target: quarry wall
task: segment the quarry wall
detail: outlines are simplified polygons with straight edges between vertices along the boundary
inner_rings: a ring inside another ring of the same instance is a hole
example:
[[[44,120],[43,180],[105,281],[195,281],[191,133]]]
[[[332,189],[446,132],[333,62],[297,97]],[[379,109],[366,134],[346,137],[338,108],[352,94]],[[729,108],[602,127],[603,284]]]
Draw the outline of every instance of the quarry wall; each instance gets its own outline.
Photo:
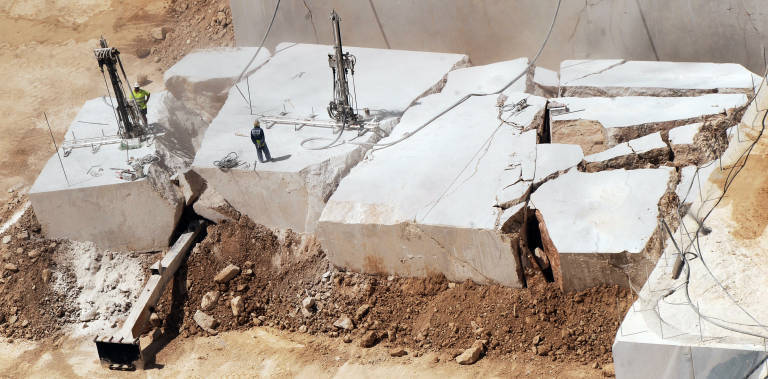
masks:
[[[342,18],[342,31],[345,44],[355,46],[460,53],[468,54],[474,64],[484,64],[533,54],[538,48],[550,24],[556,0],[527,0],[308,0],[282,2],[266,44],[272,50],[279,41],[332,44],[329,15],[334,7]],[[625,58],[631,60],[733,62],[742,64],[754,72],[762,73],[764,65],[763,51],[768,19],[768,4],[760,0],[582,0],[564,0],[551,38],[537,65],[555,69],[565,59]],[[231,0],[236,42],[240,46],[258,46],[274,10],[275,1]]]

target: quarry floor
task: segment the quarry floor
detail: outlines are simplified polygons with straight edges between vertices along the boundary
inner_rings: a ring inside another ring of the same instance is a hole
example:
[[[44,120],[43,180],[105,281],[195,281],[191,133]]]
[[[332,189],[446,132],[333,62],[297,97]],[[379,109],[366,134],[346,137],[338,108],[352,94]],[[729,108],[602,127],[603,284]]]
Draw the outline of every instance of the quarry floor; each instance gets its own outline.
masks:
[[[434,361],[441,356],[435,353],[429,353],[417,358],[407,356],[398,358],[390,357],[386,348],[380,347],[366,349],[346,344],[337,338],[317,337],[265,328],[254,328],[244,332],[227,332],[216,336],[174,340],[158,354],[155,368],[134,372],[105,371],[93,358],[96,352],[91,340],[60,340],[53,346],[43,343],[24,342],[12,344],[0,343],[0,353],[5,358],[0,361],[0,376],[7,377],[128,377],[221,377],[225,376],[266,377],[358,378],[363,377],[464,378],[487,377],[530,377],[587,378],[602,377],[602,373],[588,365],[570,362],[552,362],[548,359],[521,354],[498,358],[486,358],[471,366],[459,366],[454,362]]]

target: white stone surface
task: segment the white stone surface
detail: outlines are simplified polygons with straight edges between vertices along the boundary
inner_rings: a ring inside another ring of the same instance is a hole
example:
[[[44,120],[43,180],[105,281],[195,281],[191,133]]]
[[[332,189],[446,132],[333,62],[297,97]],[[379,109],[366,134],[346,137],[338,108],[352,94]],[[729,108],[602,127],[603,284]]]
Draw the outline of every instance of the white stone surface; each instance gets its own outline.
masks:
[[[644,249],[651,235],[657,227],[658,205],[659,200],[666,190],[672,168],[664,167],[659,169],[619,170],[604,171],[595,173],[584,173],[573,170],[555,179],[545,183],[531,195],[531,204],[542,213],[550,237],[559,254],[588,253],[618,253],[622,252],[639,253]]]
[[[560,86],[559,74],[555,71],[551,70],[541,67],[537,66],[534,71],[534,75],[533,79],[536,84],[545,87],[552,87],[556,88]]]
[[[270,58],[270,51],[263,47],[255,58],[258,47],[238,47],[236,48],[219,48],[198,50],[186,55],[164,73],[164,81],[166,89],[188,107],[199,113],[209,122],[214,118],[225,101],[231,87],[246,67],[250,60],[254,60],[245,72],[245,76],[252,74]],[[248,92],[244,82],[240,83],[242,93],[247,97]]]
[[[536,146],[536,157],[535,161],[536,166],[535,181],[538,182],[557,172],[569,169],[581,162],[584,157],[581,147],[579,145],[561,144],[540,144]]]
[[[59,159],[55,154],[49,159],[30,190],[30,198],[37,217],[47,238],[64,238],[82,241],[91,241],[101,248],[136,250],[153,250],[165,247],[181,213],[181,204],[164,198],[146,179],[127,181],[118,178],[114,169],[128,169],[127,158],[139,159],[156,151],[153,145],[122,151],[119,144],[102,145],[95,154],[90,147],[76,148],[65,158],[60,147],[61,157],[69,184],[65,178]],[[117,134],[117,126],[114,113],[108,99],[98,98],[86,102],[72,123],[65,138],[84,138]],[[160,99],[152,97],[149,104],[151,110]],[[150,124],[155,121],[150,114]]]
[[[644,153],[656,149],[665,148],[667,147],[666,143],[662,140],[660,132],[656,132],[639,138],[628,141],[627,143],[632,150],[637,154]]]
[[[671,129],[669,132],[669,136],[670,144],[676,145],[687,144],[693,144],[694,140],[694,136],[698,133],[703,123],[693,123],[691,124],[685,125]]]
[[[426,97],[405,113],[392,136],[383,139],[382,143],[396,140],[407,134],[411,137],[396,145],[374,152],[372,160],[363,161],[344,179],[324,210],[318,228],[319,238],[333,263],[350,269],[369,272],[387,272],[410,276],[424,276],[431,272],[441,272],[452,280],[470,279],[484,283],[496,282],[511,286],[521,286],[510,241],[497,230],[503,224],[501,208],[495,207],[500,190],[526,177],[532,180],[536,151],[536,130],[530,130],[521,134],[521,130],[497,119],[497,96],[473,97],[417,133],[411,134],[426,120],[457,99],[463,91],[444,92]],[[525,127],[540,118],[546,99],[521,93],[508,95],[507,104],[513,104],[525,97],[530,106],[516,115],[501,115],[506,120]],[[483,74],[482,66],[449,73],[447,88],[477,89],[474,83],[488,83],[492,87],[490,80],[467,80],[468,74],[494,75],[494,67]],[[559,166],[553,158],[543,171]],[[530,187],[530,182],[520,182],[522,188]],[[570,150],[563,155],[574,156]]]
[[[680,181],[676,189],[676,192],[681,202],[687,203],[691,203],[697,200],[702,201],[700,188],[708,187],[707,179],[714,169],[719,169],[719,165],[717,161],[712,161],[703,165],[697,170],[697,166],[687,166],[680,169]]]
[[[451,72],[450,77],[441,92],[458,99],[467,94],[472,93],[478,93],[482,94],[489,93],[498,92],[513,79],[526,69],[528,65],[528,58],[519,58],[514,60],[499,62],[481,66],[469,67]],[[526,74],[512,84],[505,92],[510,93],[526,92],[526,84],[528,75]]]
[[[666,143],[662,140],[660,131],[646,136],[645,136],[622,143],[604,151],[586,156],[584,160],[588,162],[600,162],[609,160],[618,157],[633,154],[641,154],[656,149],[667,147]]]
[[[616,146],[598,153],[588,155],[583,159],[587,162],[600,162],[615,158],[621,156],[633,154],[634,152],[627,142],[616,145]]]
[[[637,88],[662,88],[692,90],[718,90],[722,93],[732,92],[739,93],[751,93],[754,87],[752,73],[741,65],[730,63],[706,63],[642,61],[629,61],[613,59],[604,60],[566,60],[561,63],[560,78],[562,87],[592,87],[605,88],[614,87]]]
[[[297,131],[293,125],[277,125],[265,131],[267,143],[275,162],[256,163],[257,153],[248,135],[254,119],[261,115],[276,115],[285,110],[285,117],[306,118],[315,113],[318,120],[328,120],[325,109],[332,97],[331,71],[327,63],[327,56],[332,50],[330,46],[301,44],[280,44],[269,62],[249,76],[253,110],[232,90],[225,104],[208,129],[193,164],[195,170],[237,210],[246,214],[256,222],[272,227],[300,232],[312,232],[322,209],[341,178],[361,159],[368,146],[359,144],[376,142],[380,138],[372,132],[358,138],[357,131],[346,131],[334,147],[321,150],[307,150],[299,144],[307,138],[323,138],[327,140],[309,142],[306,146],[317,147],[329,144],[336,137],[330,129],[305,126]],[[432,91],[450,69],[467,63],[467,57],[462,55],[348,47],[344,49],[357,57],[355,80],[358,107],[371,109],[372,114],[384,120],[381,129],[389,130],[403,111],[423,94]],[[213,162],[234,151],[248,166],[224,172],[215,167]]]
[[[687,119],[701,116],[722,113],[729,109],[742,106],[748,102],[745,94],[708,94],[694,97],[666,97],[632,96],[611,98],[603,97],[591,97],[587,98],[571,97],[556,98],[552,100],[569,106],[571,113],[551,116],[553,121],[570,120],[594,120],[600,122],[604,128],[619,128],[643,124]]]

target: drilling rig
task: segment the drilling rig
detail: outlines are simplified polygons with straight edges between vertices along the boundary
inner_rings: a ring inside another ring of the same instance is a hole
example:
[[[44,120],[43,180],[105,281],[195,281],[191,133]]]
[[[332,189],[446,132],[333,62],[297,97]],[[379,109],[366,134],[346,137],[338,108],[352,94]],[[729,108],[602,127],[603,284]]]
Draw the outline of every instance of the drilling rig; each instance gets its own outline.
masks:
[[[355,109],[351,104],[350,100],[349,83],[347,79],[348,73],[354,76],[354,67],[356,63],[356,58],[348,52],[343,52],[340,27],[340,18],[334,9],[331,14],[334,42],[334,54],[328,54],[328,63],[332,70],[334,99],[329,103],[327,110],[330,117],[340,123],[345,124],[355,124],[358,120],[358,116]]]
[[[105,68],[112,87],[112,92],[117,103],[115,108],[118,122],[118,133],[122,139],[133,139],[143,137],[147,132],[147,126],[140,114],[138,106],[133,96],[133,92],[129,90],[130,98],[126,96],[122,78],[127,84],[129,82],[122,63],[119,50],[114,47],[109,47],[105,39],[101,36],[100,43],[100,48],[93,50],[103,75],[105,75]],[[109,94],[109,85],[107,89]]]
[[[306,126],[334,129],[334,134],[340,133],[344,130],[357,130],[359,136],[371,130],[380,134],[379,122],[375,116],[371,116],[370,111],[366,108],[361,116],[357,111],[357,99],[354,81],[356,59],[354,55],[343,51],[340,23],[341,19],[334,9],[331,14],[334,43],[334,52],[328,55],[328,63],[331,69],[333,86],[333,98],[326,109],[331,120],[316,120],[314,113],[307,118],[295,118],[285,117],[286,111],[277,116],[260,115],[259,119],[268,129],[278,124],[293,125],[296,131]],[[323,138],[313,138],[312,140],[320,140]]]

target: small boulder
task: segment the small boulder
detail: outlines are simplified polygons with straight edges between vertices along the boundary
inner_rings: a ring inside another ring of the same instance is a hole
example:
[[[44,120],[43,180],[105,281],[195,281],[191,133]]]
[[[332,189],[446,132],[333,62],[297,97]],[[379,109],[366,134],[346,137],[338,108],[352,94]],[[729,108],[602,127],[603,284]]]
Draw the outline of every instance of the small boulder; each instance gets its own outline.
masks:
[[[365,304],[360,306],[357,310],[355,314],[355,318],[356,320],[360,320],[367,314],[371,307],[369,304]]]
[[[401,357],[407,355],[407,351],[405,349],[401,348],[394,348],[389,351],[390,356],[395,357]]]
[[[215,307],[220,297],[219,291],[209,291],[203,295],[201,302],[201,309],[204,311],[209,311]]]
[[[375,331],[368,331],[368,332],[364,334],[360,341],[360,346],[364,348],[368,348],[373,347],[377,343],[379,339],[379,334]]]
[[[537,354],[541,356],[546,356],[552,349],[551,345],[549,344],[542,344],[540,345],[535,347],[536,351]]]
[[[354,329],[355,326],[353,322],[348,316],[344,315],[337,320],[333,324],[334,327],[348,331]]]
[[[42,279],[45,285],[46,283],[46,286],[49,282],[52,274],[50,270],[46,268],[42,270]]]
[[[608,363],[603,366],[602,371],[603,376],[608,377],[615,377],[615,370],[614,363]]]
[[[4,265],[4,269],[8,271],[14,272],[18,272],[18,268],[15,264],[9,263],[7,263]]]
[[[462,353],[455,359],[458,364],[465,365],[469,365],[473,364],[479,360],[485,352],[485,340],[476,340],[471,347],[467,349]]]
[[[237,296],[231,299],[231,307],[233,315],[233,316],[237,317],[244,313],[245,305],[244,307],[244,302],[242,298],[242,296]]]
[[[230,264],[223,269],[215,276],[214,281],[217,283],[226,283],[228,282],[240,273],[240,267]]]
[[[178,176],[179,183],[186,205],[188,206],[194,203],[199,197],[205,188],[206,184],[203,178],[193,170],[187,170]]]
[[[2,243],[5,244],[9,244],[11,241],[11,236],[9,235],[7,235],[2,238]]]
[[[29,233],[25,230],[23,231],[22,231],[17,234],[17,238],[21,240],[28,240],[29,238]]]
[[[165,39],[165,32],[164,28],[160,27],[157,27],[150,30],[150,35],[153,39],[157,41],[161,41]]]
[[[220,223],[224,220],[234,222],[235,220],[228,214],[233,214],[237,211],[228,203],[224,197],[210,187],[206,187],[197,200],[193,204],[193,210],[200,216],[215,223]]]
[[[149,48],[145,46],[140,46],[136,48],[136,56],[141,59],[144,58],[145,58],[150,55],[150,51],[151,52]]]
[[[150,323],[153,327],[160,327],[162,324],[162,320],[157,313],[153,312],[152,312],[149,319]]]
[[[199,310],[197,310],[193,317],[194,320],[199,327],[210,334],[215,335],[217,334],[217,331],[214,329],[218,324],[216,320],[211,316]]]
[[[31,259],[36,258],[38,255],[39,257],[40,251],[37,249],[33,249],[28,252],[27,251],[27,256]]]
[[[314,297],[309,296],[311,297],[306,297],[302,302],[301,312],[305,317],[309,317],[310,316],[314,313],[316,302],[314,298]]]
[[[301,325],[298,329],[298,332],[302,333],[306,333],[308,329],[309,328],[305,325]]]

